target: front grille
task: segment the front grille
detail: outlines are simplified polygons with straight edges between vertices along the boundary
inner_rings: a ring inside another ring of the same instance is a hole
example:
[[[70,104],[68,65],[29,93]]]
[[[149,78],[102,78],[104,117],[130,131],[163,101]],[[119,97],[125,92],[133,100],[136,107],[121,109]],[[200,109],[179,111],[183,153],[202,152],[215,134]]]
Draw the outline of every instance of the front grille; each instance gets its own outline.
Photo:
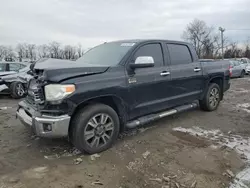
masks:
[[[41,87],[36,79],[32,79],[29,81],[28,90],[27,101],[32,104],[40,104],[44,103],[44,93],[42,87]]]

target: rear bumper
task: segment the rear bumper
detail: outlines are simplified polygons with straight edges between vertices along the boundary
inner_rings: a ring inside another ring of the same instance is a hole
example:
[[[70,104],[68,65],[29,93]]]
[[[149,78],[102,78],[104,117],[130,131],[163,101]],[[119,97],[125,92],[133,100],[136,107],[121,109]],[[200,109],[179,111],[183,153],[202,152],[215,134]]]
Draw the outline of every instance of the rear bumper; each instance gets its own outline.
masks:
[[[16,117],[26,126],[32,128],[34,133],[38,136],[43,137],[56,138],[63,137],[67,137],[68,135],[68,131],[70,120],[71,117],[67,115],[55,116],[47,116],[42,115],[30,105],[27,102],[23,101],[19,103],[19,106],[16,113]]]

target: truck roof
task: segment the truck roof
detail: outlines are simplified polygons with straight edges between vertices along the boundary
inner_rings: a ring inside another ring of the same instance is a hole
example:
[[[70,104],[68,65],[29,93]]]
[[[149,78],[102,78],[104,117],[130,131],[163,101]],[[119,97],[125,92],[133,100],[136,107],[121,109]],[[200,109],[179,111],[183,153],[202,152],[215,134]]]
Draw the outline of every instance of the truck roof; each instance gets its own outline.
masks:
[[[119,42],[130,43],[134,43],[149,42],[164,42],[171,43],[186,44],[191,44],[186,42],[180,41],[171,40],[159,39],[126,39],[124,40],[110,41],[111,42]]]

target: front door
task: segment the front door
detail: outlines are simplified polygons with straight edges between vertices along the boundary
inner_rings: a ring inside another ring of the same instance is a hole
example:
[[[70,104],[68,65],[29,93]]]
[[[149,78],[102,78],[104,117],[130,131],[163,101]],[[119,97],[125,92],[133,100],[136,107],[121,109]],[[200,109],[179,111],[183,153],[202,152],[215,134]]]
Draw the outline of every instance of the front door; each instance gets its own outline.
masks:
[[[149,56],[153,57],[154,61],[154,67],[143,68],[139,68],[135,69],[133,74],[130,73],[128,76],[129,90],[131,97],[134,98],[134,104],[130,108],[131,113],[130,115],[130,119],[152,113],[166,108],[164,101],[165,96],[163,90],[166,89],[164,86],[170,79],[169,74],[167,68],[164,63],[163,52],[161,43],[151,43],[149,44],[145,44],[141,46],[137,49],[133,55],[132,60],[133,61],[140,56]]]

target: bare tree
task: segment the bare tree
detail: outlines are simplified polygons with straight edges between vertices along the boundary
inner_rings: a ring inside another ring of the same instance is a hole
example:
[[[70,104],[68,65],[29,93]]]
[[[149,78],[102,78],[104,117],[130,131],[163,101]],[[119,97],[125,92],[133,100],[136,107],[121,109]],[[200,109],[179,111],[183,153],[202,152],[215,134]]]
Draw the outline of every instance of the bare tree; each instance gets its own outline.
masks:
[[[194,46],[197,53],[200,58],[213,58],[215,54],[217,54],[219,50],[220,45],[219,38],[218,34],[214,34],[214,28],[212,27],[207,26],[205,22],[201,20],[195,19],[195,20],[188,24],[184,32],[183,33],[182,37],[185,41],[190,42]]]
[[[7,47],[2,45],[0,45],[0,61],[4,59],[7,53]]]
[[[250,45],[247,44],[245,48],[244,57],[246,57],[250,59]]]
[[[50,49],[48,45],[44,44],[43,45],[39,45],[37,49],[39,59],[40,58],[46,58],[50,57]]]
[[[26,51],[25,47],[26,49],[26,44],[22,43],[19,43],[16,47],[16,51],[18,54],[19,61],[23,61],[22,60],[25,56],[25,51]]]
[[[16,53],[11,46],[7,46],[9,47],[6,47],[6,51],[5,55],[4,53],[5,57],[4,56],[5,60],[10,61],[15,61],[16,56],[17,58]]]
[[[28,58],[30,58],[30,60],[36,60],[36,45],[34,44],[27,44]]]
[[[53,58],[58,58],[59,59],[60,58],[59,53],[60,55],[60,45],[61,47],[60,43],[53,41],[55,42],[50,43],[49,45],[50,53],[50,57]]]
[[[224,55],[226,59],[227,58],[239,58],[244,56],[244,52],[239,46],[237,42],[231,42],[227,47]]]
[[[69,59],[72,60],[76,58],[76,47],[68,45],[67,44],[64,48],[64,57],[65,59]]]

